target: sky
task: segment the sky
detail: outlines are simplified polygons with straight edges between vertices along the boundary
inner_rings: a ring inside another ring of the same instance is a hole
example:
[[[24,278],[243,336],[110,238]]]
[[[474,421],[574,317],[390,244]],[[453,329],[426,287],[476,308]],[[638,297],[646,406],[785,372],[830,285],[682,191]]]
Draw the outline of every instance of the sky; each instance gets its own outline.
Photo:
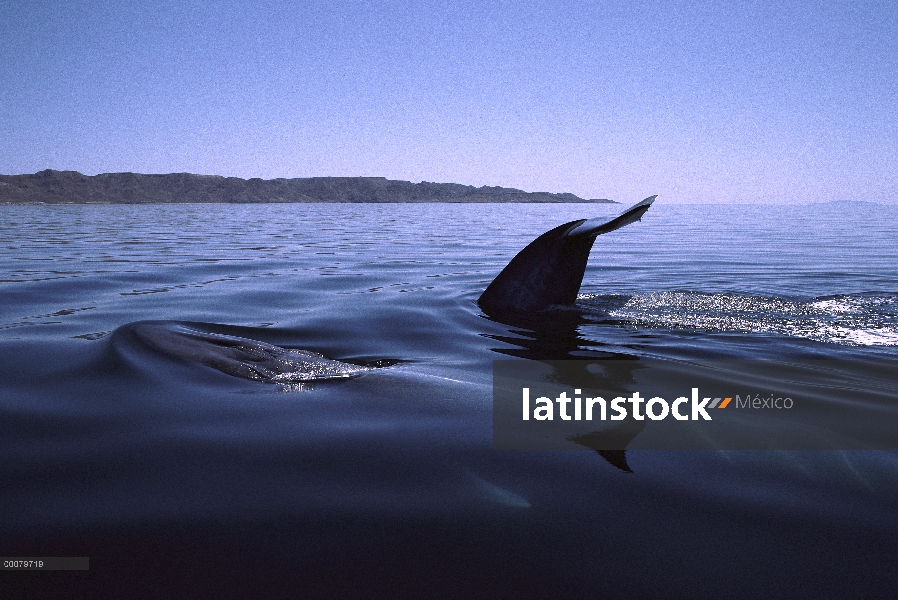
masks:
[[[196,173],[243,177],[380,176],[392,179],[502,186],[632,202],[653,194],[673,203],[738,202],[793,203],[855,199],[894,203],[898,194],[898,2],[674,1],[366,1],[55,1],[0,0],[0,174],[31,173],[48,168],[83,172]]]

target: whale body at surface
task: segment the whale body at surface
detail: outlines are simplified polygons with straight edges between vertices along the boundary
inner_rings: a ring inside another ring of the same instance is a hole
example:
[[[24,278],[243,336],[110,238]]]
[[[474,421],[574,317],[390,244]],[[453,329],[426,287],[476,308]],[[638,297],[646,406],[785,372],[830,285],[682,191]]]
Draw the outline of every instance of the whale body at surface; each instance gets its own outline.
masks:
[[[189,363],[198,363],[236,377],[269,383],[295,383],[352,378],[374,368],[330,359],[320,354],[305,350],[285,348],[253,339],[204,331],[178,322],[148,322],[131,323],[124,328],[143,345],[169,357]]]

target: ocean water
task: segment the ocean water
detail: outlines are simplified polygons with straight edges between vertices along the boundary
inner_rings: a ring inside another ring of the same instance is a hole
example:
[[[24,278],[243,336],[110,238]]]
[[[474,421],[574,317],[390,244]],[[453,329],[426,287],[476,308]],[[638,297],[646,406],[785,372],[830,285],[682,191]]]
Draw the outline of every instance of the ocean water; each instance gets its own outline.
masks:
[[[492,320],[476,306],[479,294],[511,258],[537,235],[566,221],[616,213],[620,205],[418,205],[398,204],[1,206],[0,228],[0,552],[4,556],[90,556],[89,572],[3,573],[1,584],[85,594],[213,596],[298,594],[304,597],[433,596],[651,598],[801,598],[892,597],[898,582],[898,451],[627,451],[628,473],[593,451],[501,451],[492,449],[492,363],[500,358],[536,361],[613,356],[687,363],[709,359],[883,361],[898,359],[898,207],[853,202],[796,206],[666,206],[661,198],[640,222],[597,239],[572,319],[543,320],[539,329]],[[137,340],[133,324],[147,320],[309,352],[363,368],[356,377],[331,381],[257,382],[161,354]],[[872,385],[898,398],[891,381],[847,382],[831,375],[823,386]]]

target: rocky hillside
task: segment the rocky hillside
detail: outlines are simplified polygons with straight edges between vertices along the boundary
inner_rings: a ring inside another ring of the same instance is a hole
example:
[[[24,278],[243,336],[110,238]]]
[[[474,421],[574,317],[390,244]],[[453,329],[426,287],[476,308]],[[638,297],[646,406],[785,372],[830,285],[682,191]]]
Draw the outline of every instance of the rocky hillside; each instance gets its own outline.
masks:
[[[0,175],[0,204],[51,203],[251,203],[284,202],[577,202],[610,203],[607,199],[586,200],[569,193],[525,192],[517,189],[485,186],[478,188],[461,184],[399,181],[376,177],[322,177],[266,180],[189,174],[185,173],[152,175],[129,173],[111,173],[89,176],[73,171],[44,170],[34,174],[20,175]]]

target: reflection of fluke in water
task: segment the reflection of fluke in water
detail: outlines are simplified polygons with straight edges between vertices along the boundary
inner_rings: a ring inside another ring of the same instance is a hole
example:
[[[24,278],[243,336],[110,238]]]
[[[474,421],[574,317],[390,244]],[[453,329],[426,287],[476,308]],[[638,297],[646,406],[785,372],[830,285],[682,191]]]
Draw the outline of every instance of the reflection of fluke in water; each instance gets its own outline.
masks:
[[[489,313],[495,310],[538,311],[557,304],[574,303],[582,279],[589,251],[596,236],[639,220],[654,200],[654,196],[637,204],[611,220],[599,219],[573,221],[545,233],[519,253],[489,286],[478,301],[482,309]],[[141,322],[124,326],[144,345],[170,357],[211,367],[232,376],[272,383],[286,383],[347,378],[357,376],[371,368],[329,359],[313,352],[289,349],[246,338],[206,332],[192,326],[175,322]]]
[[[608,430],[589,433],[570,437],[569,440],[586,447],[594,450],[612,465],[626,472],[633,472],[626,461],[625,448],[646,426],[646,422],[633,419],[628,419]]]

